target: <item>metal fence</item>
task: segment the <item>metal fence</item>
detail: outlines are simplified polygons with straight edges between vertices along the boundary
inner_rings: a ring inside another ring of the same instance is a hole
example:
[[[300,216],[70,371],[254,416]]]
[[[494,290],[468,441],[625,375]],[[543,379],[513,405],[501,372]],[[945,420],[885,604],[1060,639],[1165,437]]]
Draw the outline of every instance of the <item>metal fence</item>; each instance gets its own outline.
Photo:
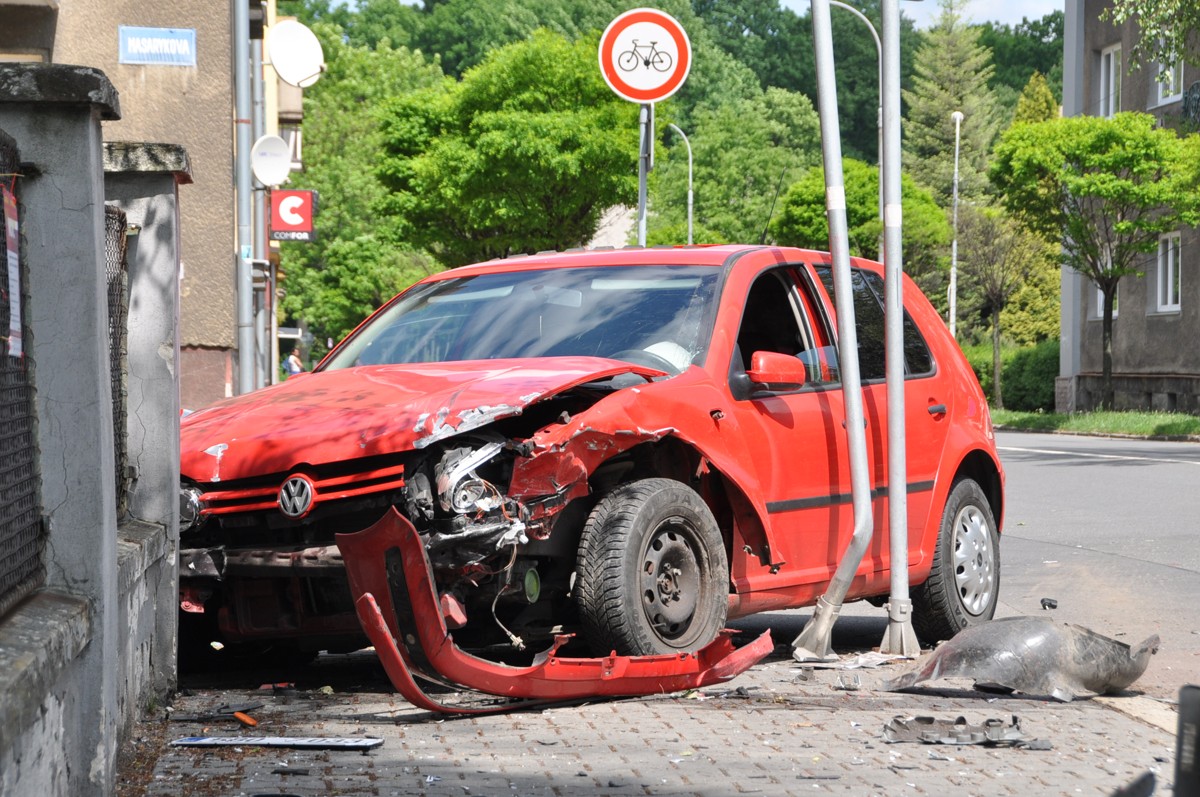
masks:
[[[118,518],[124,517],[128,504],[128,488],[130,480],[126,427],[127,421],[127,350],[129,301],[127,252],[127,229],[126,214],[116,206],[106,205],[105,210],[106,237],[105,242],[105,256],[110,350],[110,364],[115,453],[116,493],[116,509]]]
[[[43,552],[45,541],[39,497],[39,482],[34,435],[33,382],[34,363],[27,353],[21,358],[10,356],[7,337],[14,304],[19,307],[28,303],[22,297],[10,295],[10,278],[3,226],[0,226],[0,337],[0,427],[0,617],[8,612],[23,598],[44,583]],[[19,191],[17,148],[11,139],[0,130],[0,184]],[[23,336],[27,346],[30,340],[28,326],[23,326]]]

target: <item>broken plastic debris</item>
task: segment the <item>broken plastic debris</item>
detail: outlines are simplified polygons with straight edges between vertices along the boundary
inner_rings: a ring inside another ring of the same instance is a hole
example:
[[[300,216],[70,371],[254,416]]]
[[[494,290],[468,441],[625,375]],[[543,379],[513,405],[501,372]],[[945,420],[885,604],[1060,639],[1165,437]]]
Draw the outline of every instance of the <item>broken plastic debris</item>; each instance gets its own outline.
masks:
[[[1118,692],[1126,688],[1142,675],[1160,644],[1156,634],[1134,647],[1096,633],[1086,628],[1041,617],[1024,616],[993,620],[966,628],[904,674],[885,683],[882,688],[887,692],[907,689],[921,682],[944,678],[968,678],[974,680],[977,687],[997,688],[1033,695],[1048,696],[1067,703],[1075,698]]]
[[[963,716],[952,720],[946,720],[925,716],[907,718],[895,717],[884,726],[884,738],[887,743],[908,742],[917,742],[928,744],[966,745],[970,744],[993,745],[1010,745],[1022,740],[1024,736],[1020,729],[1019,719],[1014,715],[1008,723],[1000,719],[988,719],[977,725],[971,725]]]
[[[800,671],[806,670],[810,671],[814,668],[823,669],[845,669],[876,668],[898,660],[910,660],[914,657],[897,654],[888,654],[876,652],[866,652],[850,658],[827,661],[806,661]]]
[[[302,749],[333,749],[366,750],[373,749],[383,744],[383,739],[371,737],[221,737],[204,736],[206,737],[186,737],[172,741],[170,746],[202,747],[239,746],[280,747]]]

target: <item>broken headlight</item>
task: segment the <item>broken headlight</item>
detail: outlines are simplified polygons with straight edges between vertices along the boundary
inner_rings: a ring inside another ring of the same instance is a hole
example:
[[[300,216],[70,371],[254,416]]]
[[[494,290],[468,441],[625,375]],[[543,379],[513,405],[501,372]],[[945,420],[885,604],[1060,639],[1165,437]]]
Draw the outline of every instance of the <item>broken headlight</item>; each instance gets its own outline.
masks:
[[[467,514],[482,511],[486,512],[500,507],[503,501],[502,495],[494,484],[476,475],[474,470],[492,459],[504,448],[501,442],[490,442],[476,449],[458,448],[447,451],[436,470],[436,483],[439,504],[444,511],[459,514]]]

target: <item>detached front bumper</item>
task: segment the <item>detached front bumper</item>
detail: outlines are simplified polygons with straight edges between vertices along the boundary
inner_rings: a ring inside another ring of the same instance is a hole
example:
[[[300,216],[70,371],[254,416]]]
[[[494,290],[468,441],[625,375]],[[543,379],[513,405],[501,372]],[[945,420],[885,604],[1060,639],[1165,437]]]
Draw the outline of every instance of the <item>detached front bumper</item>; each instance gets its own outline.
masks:
[[[514,667],[473,656],[457,647],[443,617],[430,564],[418,532],[407,519],[391,508],[375,525],[361,532],[336,536],[342,552],[359,618],[396,689],[413,705],[433,711],[456,713],[503,710],[507,708],[465,709],[440,704],[423,692],[414,675],[442,684],[514,699],[541,702],[567,701],[591,697],[635,696],[679,691],[727,681],[748,669],[774,650],[769,630],[748,645],[735,650],[728,631],[698,652],[648,656],[611,656],[596,658],[561,658],[556,652],[570,637],[562,635],[528,667]]]

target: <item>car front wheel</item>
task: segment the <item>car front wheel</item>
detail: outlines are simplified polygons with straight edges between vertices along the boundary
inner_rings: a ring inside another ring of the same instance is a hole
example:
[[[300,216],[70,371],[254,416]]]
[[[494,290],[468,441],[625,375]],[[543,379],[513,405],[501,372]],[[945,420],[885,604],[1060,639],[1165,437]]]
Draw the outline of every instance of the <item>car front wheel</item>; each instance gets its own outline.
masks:
[[[714,516],[698,495],[684,484],[672,480],[654,478],[623,485],[604,496],[594,508],[584,528],[578,554],[574,592],[585,637],[596,654],[648,655],[697,650],[713,640],[726,623],[728,576],[726,551]]]
[[[999,534],[989,504],[983,491],[975,481],[963,478],[957,481],[951,489],[944,511],[930,575],[925,583],[913,588],[913,628],[924,643],[930,644],[951,638],[965,627],[992,619],[997,605],[1000,571]]]

